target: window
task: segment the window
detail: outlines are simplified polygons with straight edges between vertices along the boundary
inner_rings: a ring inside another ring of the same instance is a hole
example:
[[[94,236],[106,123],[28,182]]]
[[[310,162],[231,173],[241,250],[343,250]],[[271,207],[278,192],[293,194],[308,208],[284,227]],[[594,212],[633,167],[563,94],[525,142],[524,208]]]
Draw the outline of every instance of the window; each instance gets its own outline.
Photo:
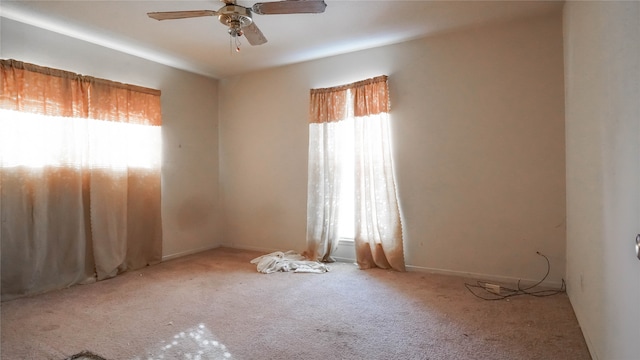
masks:
[[[353,241],[355,237],[355,179],[354,126],[354,118],[349,118],[343,121],[343,129],[340,140],[342,147],[341,167],[340,194],[339,211],[338,234],[340,240],[347,240]]]
[[[1,229],[2,301],[26,295],[112,277],[121,272],[160,262],[162,250],[160,159],[161,153],[161,124],[160,91],[81,75],[12,60],[0,60],[0,190],[2,225]]]
[[[392,164],[388,87],[386,75],[343,86],[311,90],[309,136],[309,168],[307,206],[307,250],[305,254],[308,258],[330,262],[340,239],[353,239],[358,264],[361,268],[380,267],[404,271],[404,263],[401,225]]]
[[[161,143],[161,134],[160,127],[100,120],[51,116],[0,109],[0,166],[6,168],[24,166],[31,168],[58,167],[69,167],[114,168],[125,169],[129,167],[150,169],[160,167]]]

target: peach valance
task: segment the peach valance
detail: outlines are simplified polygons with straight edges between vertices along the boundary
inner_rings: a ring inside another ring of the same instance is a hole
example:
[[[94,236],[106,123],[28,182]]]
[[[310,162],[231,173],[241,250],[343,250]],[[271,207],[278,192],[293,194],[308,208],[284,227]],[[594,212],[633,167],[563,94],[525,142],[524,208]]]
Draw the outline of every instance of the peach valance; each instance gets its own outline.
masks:
[[[29,112],[52,116],[77,117],[150,125],[161,125],[160,91],[143,87],[87,76],[13,60],[1,59],[0,64],[0,76],[3,80],[0,89],[0,108],[24,112]]]
[[[353,116],[359,117],[378,114],[383,112],[388,113],[390,109],[388,83],[388,77],[384,75],[344,85],[328,88],[311,89],[310,94],[311,99],[310,104],[310,123],[319,123],[340,121],[348,117],[349,106],[350,104],[353,111]],[[351,96],[346,96],[348,92]]]

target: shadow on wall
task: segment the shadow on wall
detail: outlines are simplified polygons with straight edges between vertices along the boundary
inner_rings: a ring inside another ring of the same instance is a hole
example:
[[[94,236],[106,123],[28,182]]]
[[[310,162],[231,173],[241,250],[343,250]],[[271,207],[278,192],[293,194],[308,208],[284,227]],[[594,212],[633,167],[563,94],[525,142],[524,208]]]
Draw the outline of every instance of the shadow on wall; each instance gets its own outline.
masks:
[[[177,213],[177,224],[181,230],[190,229],[204,226],[209,222],[214,211],[214,205],[205,199],[198,198],[198,197],[193,196],[188,198],[181,204]]]

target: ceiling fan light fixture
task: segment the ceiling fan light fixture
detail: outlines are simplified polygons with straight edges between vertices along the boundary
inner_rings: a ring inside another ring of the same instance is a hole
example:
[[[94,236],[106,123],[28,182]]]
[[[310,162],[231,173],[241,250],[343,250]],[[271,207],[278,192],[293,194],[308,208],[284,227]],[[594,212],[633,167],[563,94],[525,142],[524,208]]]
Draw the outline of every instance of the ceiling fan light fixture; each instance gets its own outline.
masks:
[[[228,32],[231,36],[232,37],[238,37],[242,36],[244,32],[243,32],[241,24],[238,20],[233,20],[228,23],[229,29],[228,27]]]
[[[218,10],[218,18],[221,23],[229,27],[235,26],[241,28],[249,26],[253,23],[251,12],[248,8],[231,4],[229,4]]]

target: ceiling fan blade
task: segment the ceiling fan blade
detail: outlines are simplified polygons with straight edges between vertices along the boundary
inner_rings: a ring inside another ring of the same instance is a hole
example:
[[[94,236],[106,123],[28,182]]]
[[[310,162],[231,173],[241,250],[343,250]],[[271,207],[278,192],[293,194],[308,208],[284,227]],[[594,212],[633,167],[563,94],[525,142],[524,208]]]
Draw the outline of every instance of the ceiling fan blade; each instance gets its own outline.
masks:
[[[217,11],[209,10],[196,10],[194,11],[181,11],[159,12],[150,12],[146,14],[150,17],[157,20],[161,20],[178,19],[198,17],[209,16],[214,16],[218,15]]]
[[[261,31],[253,21],[250,25],[243,28],[244,35],[249,43],[254,46],[263,44],[267,42],[266,38]]]
[[[323,13],[327,5],[323,0],[286,0],[282,1],[259,3],[254,4],[251,10],[255,13],[263,15],[266,14],[286,14],[309,13]]]

